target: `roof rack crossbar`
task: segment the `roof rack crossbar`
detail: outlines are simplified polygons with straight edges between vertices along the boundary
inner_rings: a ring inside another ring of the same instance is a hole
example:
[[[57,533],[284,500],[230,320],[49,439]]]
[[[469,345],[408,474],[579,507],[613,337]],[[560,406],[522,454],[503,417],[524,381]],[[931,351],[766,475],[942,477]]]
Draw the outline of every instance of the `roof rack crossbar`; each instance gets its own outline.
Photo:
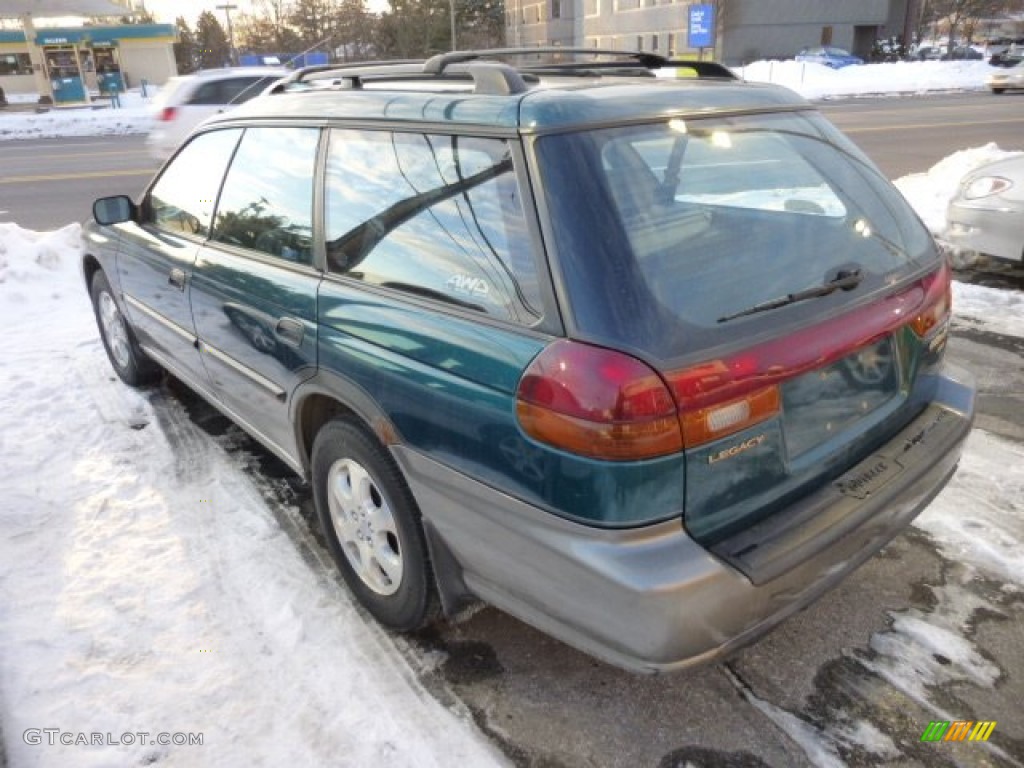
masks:
[[[323,65],[307,68],[280,82],[270,93],[284,93],[289,85],[312,82],[318,80],[335,80],[353,90],[361,90],[367,82],[392,82],[432,80],[473,80],[474,92],[497,95],[511,95],[529,90],[526,80],[517,70],[501,62],[481,61],[469,61],[462,65],[454,65],[439,73],[425,71],[422,61],[400,61],[381,64],[371,62],[355,65],[327,66]]]
[[[539,54],[567,54],[596,56],[601,55],[609,55],[627,59],[634,59],[643,66],[650,68],[659,68],[668,64],[668,59],[660,55],[647,52],[593,48],[582,48],[551,46],[547,47],[490,49],[479,50],[455,51],[436,55],[424,62],[424,72],[439,74],[452,64],[463,63],[483,58],[524,56]]]
[[[288,85],[305,82],[312,75],[336,71],[341,73],[350,72],[354,70],[382,70],[394,67],[423,64],[422,60],[409,59],[405,60],[388,60],[373,62],[367,62],[313,65],[297,69],[281,81],[272,89],[271,93],[282,93]],[[351,74],[341,76],[351,77]]]
[[[473,78],[475,93],[506,95],[522,93],[528,89],[527,81],[544,74],[600,75],[604,73],[633,74],[639,69],[683,68],[692,70],[699,78],[738,79],[729,69],[718,62],[671,59],[649,52],[592,48],[553,47],[515,48],[456,51],[436,55],[426,60],[396,60],[342,64],[315,65],[297,70],[274,86],[270,93],[282,93],[291,85],[317,80],[336,79],[343,82],[351,89],[361,89],[368,80],[395,82],[405,80]],[[613,61],[558,61],[523,65],[518,67],[493,59],[501,57],[524,57],[538,54],[615,56]]]

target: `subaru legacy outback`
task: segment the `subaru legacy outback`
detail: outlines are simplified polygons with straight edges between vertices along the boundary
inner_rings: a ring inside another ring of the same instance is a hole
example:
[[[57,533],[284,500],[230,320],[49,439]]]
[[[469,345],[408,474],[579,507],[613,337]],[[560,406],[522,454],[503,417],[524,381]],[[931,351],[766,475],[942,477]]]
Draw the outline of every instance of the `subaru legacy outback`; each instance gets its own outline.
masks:
[[[255,100],[202,126],[170,159],[137,202],[121,196],[98,200],[85,234],[84,275],[110,362],[126,384],[140,385],[167,371],[193,388],[310,482],[326,541],[346,582],[365,609],[390,629],[413,630],[476,599],[487,602],[603,660],[641,672],[669,670],[719,658],[760,635],[834,586],[904,529],[950,479],[973,419],[974,391],[968,376],[943,361],[951,308],[950,270],[913,211],[870,161],[808,103],[780,87],[741,83],[717,63],[677,64],[650,54],[565,50],[544,62],[534,50],[447,53],[425,60],[299,70]],[[677,67],[690,77],[654,78],[651,70]]]

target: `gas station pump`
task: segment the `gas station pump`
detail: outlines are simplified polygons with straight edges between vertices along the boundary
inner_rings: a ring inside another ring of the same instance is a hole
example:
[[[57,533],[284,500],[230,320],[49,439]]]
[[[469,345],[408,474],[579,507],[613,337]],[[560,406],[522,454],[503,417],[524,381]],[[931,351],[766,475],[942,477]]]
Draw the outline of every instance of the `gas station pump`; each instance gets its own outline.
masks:
[[[65,43],[47,44],[45,41],[42,47],[47,76],[50,82],[55,104],[63,104],[89,101],[88,94],[85,85],[77,45]]]
[[[106,44],[94,43],[92,47],[97,84],[98,89],[101,95],[108,95],[112,93],[125,93],[125,84],[121,70],[119,54],[116,42]]]

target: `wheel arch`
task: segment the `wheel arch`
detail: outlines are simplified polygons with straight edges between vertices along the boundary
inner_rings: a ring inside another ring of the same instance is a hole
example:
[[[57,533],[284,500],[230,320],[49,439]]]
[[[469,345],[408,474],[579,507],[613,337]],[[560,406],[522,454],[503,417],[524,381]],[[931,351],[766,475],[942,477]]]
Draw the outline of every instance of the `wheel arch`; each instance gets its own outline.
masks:
[[[382,408],[371,395],[356,383],[336,373],[320,370],[311,378],[299,385],[292,398],[292,421],[300,460],[308,479],[311,468],[313,443],[319,430],[330,421],[337,418],[349,418],[356,421],[386,447],[402,442],[397,430]]]
[[[81,264],[82,272],[87,290],[90,289],[94,275],[99,271],[102,271],[102,266],[97,258],[92,253],[87,253],[83,255]]]
[[[355,421],[389,449],[404,442],[394,424],[374,398],[355,382],[333,372],[319,371],[315,376],[302,384],[293,398],[296,442],[307,481],[311,481],[312,453],[313,444],[320,429],[334,419],[343,418]],[[443,613],[451,618],[475,598],[464,584],[462,567],[437,529],[431,522],[429,514],[414,496],[420,515],[433,578]],[[395,460],[401,470],[402,463]]]

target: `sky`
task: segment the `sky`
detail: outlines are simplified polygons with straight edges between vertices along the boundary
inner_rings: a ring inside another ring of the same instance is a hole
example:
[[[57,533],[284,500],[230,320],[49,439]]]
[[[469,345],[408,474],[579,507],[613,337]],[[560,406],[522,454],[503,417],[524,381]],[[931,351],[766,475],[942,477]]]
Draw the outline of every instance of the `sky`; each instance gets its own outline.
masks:
[[[205,10],[209,10],[215,14],[222,25],[226,26],[225,11],[216,9],[217,5],[231,4],[239,7],[232,11],[232,15],[244,13],[253,13],[259,10],[260,4],[259,0],[139,0],[160,22],[173,23],[178,16],[184,16],[187,21],[193,25],[200,14]],[[367,0],[367,7],[374,12],[379,12],[387,8],[387,0]]]

